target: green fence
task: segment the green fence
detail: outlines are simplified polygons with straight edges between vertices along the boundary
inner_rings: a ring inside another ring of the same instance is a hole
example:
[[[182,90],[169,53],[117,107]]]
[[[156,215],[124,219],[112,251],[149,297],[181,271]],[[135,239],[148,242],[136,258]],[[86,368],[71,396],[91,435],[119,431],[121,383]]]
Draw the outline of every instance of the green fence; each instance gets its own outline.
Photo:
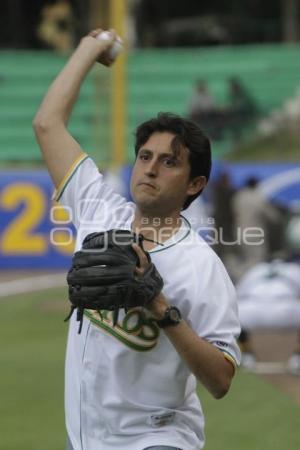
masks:
[[[299,85],[300,61],[300,46],[266,45],[262,46],[220,47],[201,49],[140,50],[130,52],[128,59],[128,79],[126,131],[127,135],[126,147],[128,160],[132,160],[133,133],[137,124],[161,111],[170,111],[185,115],[188,99],[192,92],[194,83],[198,78],[205,79],[216,98],[221,105],[226,103],[227,79],[233,76],[239,76],[256,100],[260,108],[266,114],[273,109],[281,106],[285,99],[292,97]],[[54,77],[62,67],[66,58],[50,52],[0,51],[0,161],[5,162],[23,161],[40,162],[40,155],[32,130],[32,120],[45,91]],[[109,163],[110,157],[109,91],[110,89],[109,70],[95,68],[84,84],[70,123],[70,130],[82,145],[99,162]],[[215,157],[230,149],[230,141],[226,141],[214,144]]]

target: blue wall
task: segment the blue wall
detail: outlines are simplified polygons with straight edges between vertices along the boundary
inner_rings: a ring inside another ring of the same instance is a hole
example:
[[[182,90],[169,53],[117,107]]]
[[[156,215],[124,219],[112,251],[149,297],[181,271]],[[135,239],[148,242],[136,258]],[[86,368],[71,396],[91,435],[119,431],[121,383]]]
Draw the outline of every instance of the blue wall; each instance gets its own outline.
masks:
[[[74,241],[75,231],[64,210],[60,206],[52,204],[51,198],[53,190],[53,185],[46,171],[0,171],[0,269],[53,269],[68,268],[74,248]],[[226,164],[216,163],[212,175],[212,182],[225,169],[231,177],[233,185],[237,188],[241,187],[249,176],[255,176],[262,181],[261,187],[269,198],[290,208],[300,207],[300,164]],[[130,175],[131,167],[125,167],[120,172],[128,195],[128,182]]]
[[[47,268],[63,268],[68,267],[73,250],[74,242],[74,230],[62,208],[50,209],[54,206],[51,200],[53,185],[46,171],[0,171],[0,269]]]

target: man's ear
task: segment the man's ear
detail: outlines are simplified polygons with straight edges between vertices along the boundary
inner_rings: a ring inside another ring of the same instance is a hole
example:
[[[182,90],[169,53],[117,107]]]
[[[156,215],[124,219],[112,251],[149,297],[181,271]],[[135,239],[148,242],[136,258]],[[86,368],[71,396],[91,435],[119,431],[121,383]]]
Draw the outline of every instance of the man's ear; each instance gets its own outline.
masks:
[[[195,195],[205,187],[207,183],[206,177],[204,176],[197,176],[190,180],[188,186],[187,195]]]

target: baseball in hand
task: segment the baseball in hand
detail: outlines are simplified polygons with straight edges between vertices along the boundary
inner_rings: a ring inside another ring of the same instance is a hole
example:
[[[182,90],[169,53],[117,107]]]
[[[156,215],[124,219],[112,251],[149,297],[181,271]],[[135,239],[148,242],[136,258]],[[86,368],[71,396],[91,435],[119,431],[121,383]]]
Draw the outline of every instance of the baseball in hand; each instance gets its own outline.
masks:
[[[123,42],[122,40],[118,35],[111,47],[107,50],[107,56],[112,60],[110,61],[114,61],[123,48]],[[110,38],[110,33],[107,31],[103,31],[97,35],[96,38],[97,40],[101,41],[109,40]]]

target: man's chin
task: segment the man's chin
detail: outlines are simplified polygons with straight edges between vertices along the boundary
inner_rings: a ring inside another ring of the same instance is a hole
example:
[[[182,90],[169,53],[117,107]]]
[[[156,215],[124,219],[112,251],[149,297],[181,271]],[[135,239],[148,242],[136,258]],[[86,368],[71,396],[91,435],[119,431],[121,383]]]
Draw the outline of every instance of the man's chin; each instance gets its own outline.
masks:
[[[155,200],[147,199],[142,199],[140,200],[135,202],[137,206],[140,210],[155,209],[159,208],[158,207],[157,202],[153,201]]]
[[[141,198],[135,199],[135,203],[137,207],[143,214],[147,214],[152,215],[154,214],[159,216],[163,208],[160,204],[156,199],[147,197],[148,198]]]

